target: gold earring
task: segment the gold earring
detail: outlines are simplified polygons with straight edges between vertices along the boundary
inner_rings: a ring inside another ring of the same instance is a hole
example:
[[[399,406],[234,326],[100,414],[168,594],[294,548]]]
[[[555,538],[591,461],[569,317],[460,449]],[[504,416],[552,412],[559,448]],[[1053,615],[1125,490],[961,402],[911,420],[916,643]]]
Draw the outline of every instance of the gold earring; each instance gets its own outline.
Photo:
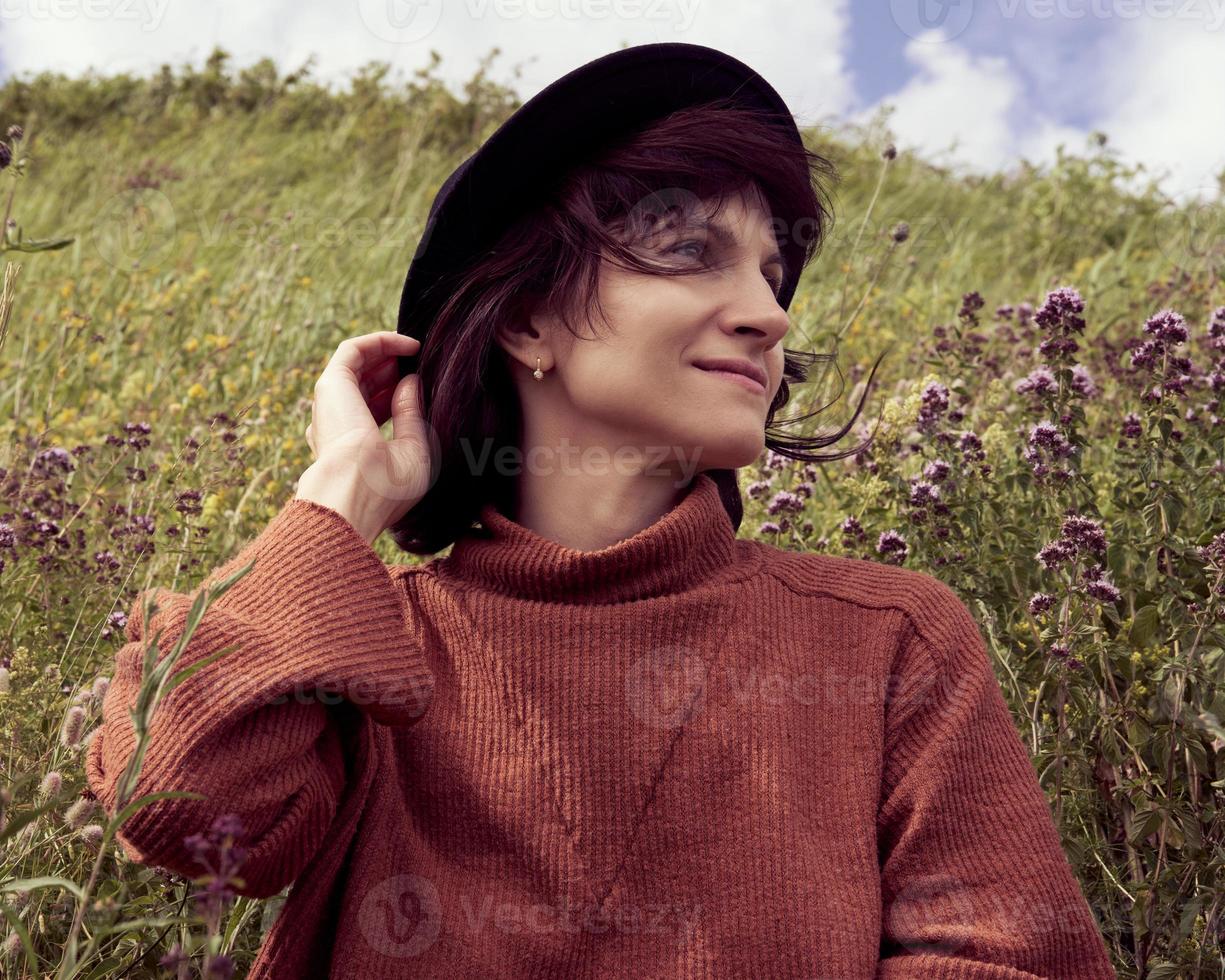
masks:
[[[541,358],[537,357],[537,367],[533,373],[533,377],[538,381],[542,380],[544,376],[540,368],[540,362]]]

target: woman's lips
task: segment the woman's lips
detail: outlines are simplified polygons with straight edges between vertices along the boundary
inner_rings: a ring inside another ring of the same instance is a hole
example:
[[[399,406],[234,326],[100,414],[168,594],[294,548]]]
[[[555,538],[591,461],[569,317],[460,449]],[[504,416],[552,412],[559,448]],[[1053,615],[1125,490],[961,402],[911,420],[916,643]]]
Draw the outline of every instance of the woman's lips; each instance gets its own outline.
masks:
[[[728,371],[697,368],[704,373],[724,378],[729,380],[752,392],[759,394],[764,394],[766,390],[760,383],[744,374]]]

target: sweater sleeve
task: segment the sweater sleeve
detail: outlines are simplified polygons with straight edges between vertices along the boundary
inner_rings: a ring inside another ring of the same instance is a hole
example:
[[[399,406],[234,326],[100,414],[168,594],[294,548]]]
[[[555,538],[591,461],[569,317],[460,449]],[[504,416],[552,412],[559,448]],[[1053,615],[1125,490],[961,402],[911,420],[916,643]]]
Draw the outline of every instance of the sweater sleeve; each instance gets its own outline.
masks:
[[[1116,976],[1095,919],[1062,848],[1047,798],[1002,694],[975,619],[951,588],[929,575],[935,594],[926,597],[920,619],[901,644],[891,680],[897,683],[886,707],[885,756],[877,826],[882,888],[882,932],[878,979],[883,980],[1071,980],[1113,980]]]
[[[423,635],[386,566],[346,519],[330,508],[294,497],[238,555],[209,575],[205,584],[225,578],[254,558],[254,566],[208,607],[171,673],[176,673],[233,643],[234,647],[199,669],[163,697],[153,712],[147,749],[131,801],[151,792],[182,790],[204,794],[204,800],[169,798],[146,804],[128,818],[116,835],[130,859],[195,877],[206,872],[185,849],[184,837],[208,831],[214,817],[236,813],[245,827],[242,895],[267,898],[294,881],[325,840],[349,784],[345,742],[355,724],[411,725],[427,711],[434,681],[424,657]],[[102,707],[102,723],[89,744],[85,761],[88,784],[109,816],[117,811],[118,783],[136,745],[130,714],[140,689],[145,645],[161,630],[157,656],[164,658],[182,634],[194,596],[158,589],[158,611],[144,624],[142,592],[133,606]]]

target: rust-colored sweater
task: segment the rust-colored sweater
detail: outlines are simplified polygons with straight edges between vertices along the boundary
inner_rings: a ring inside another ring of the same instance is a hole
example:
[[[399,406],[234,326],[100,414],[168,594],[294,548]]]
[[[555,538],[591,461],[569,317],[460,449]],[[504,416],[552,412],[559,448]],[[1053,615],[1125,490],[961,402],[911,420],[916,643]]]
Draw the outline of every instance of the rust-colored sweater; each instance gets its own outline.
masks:
[[[247,827],[244,895],[268,897],[294,884],[248,976],[262,978],[776,978],[992,980],[1115,978],[1100,931],[1063,851],[1050,810],[969,610],[934,576],[863,560],[793,552],[736,537],[712,479],[699,473],[680,504],[642,532],[597,552],[566,549],[493,511],[445,557],[416,565],[386,565],[341,515],[317,503],[292,498],[251,543],[209,578],[223,577],[255,557],[255,567],[210,608],[179,662],[180,669],[233,642],[238,645],[182,682],[159,706],[136,795],[167,789],[203,792],[207,800],[160,800],[134,814],[119,836],[129,858],[191,876],[201,875],[183,841],[229,811]],[[161,610],[145,625],[136,602],[87,759],[88,782],[109,813],[134,741],[128,713],[138,691],[143,641],[161,627],[165,652],[183,628],[192,596],[158,589]]]

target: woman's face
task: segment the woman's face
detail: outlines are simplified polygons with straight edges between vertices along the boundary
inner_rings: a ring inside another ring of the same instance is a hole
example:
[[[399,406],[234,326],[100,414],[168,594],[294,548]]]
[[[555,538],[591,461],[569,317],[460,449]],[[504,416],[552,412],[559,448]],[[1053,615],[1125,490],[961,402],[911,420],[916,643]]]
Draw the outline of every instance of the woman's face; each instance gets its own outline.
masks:
[[[660,222],[647,240],[634,246],[656,262],[702,270],[696,275],[669,276],[626,271],[604,262],[598,285],[608,321],[579,340],[547,318],[532,318],[551,356],[542,359],[546,383],[538,385],[530,376],[541,341],[522,348],[526,382],[520,384],[524,404],[525,452],[533,445],[555,446],[563,436],[581,449],[598,445],[633,460],[636,450],[645,464],[690,476],[699,471],[750,465],[764,450],[765,420],[783,374],[783,342],[790,320],[776,298],[784,273],[770,217],[753,197],[732,198],[712,222],[702,213],[688,222]],[[764,389],[697,367],[712,359],[743,360],[765,372]]]

